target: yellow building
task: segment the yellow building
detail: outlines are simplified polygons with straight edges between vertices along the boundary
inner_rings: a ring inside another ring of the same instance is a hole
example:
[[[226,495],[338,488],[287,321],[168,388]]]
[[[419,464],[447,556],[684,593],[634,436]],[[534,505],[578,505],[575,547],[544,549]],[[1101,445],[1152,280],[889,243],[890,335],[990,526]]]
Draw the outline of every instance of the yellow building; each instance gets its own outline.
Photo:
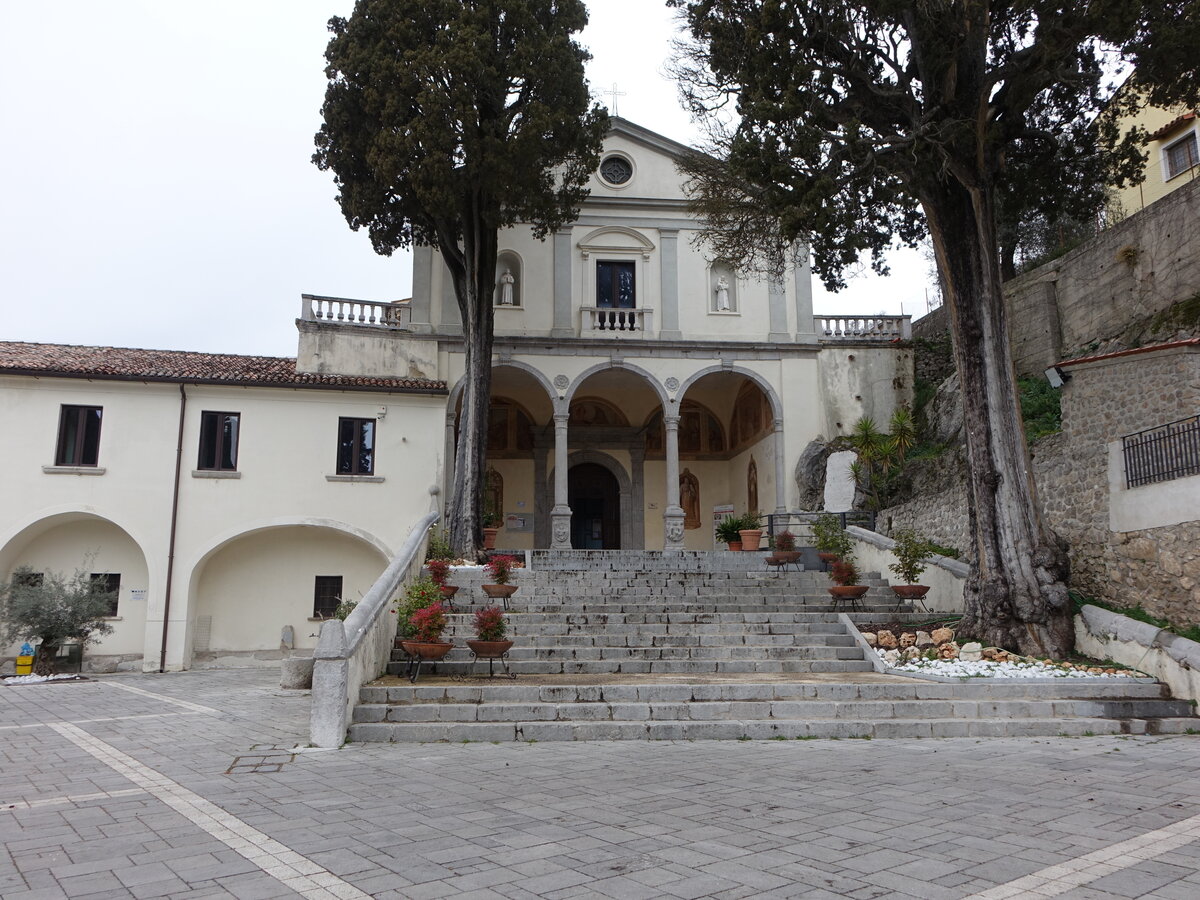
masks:
[[[1139,184],[1128,186],[1116,192],[1121,209],[1126,215],[1134,213],[1200,176],[1200,120],[1196,110],[1183,106],[1168,108],[1146,106],[1125,122],[1125,132],[1134,127],[1142,127],[1148,134],[1145,150],[1148,155],[1143,181]]]

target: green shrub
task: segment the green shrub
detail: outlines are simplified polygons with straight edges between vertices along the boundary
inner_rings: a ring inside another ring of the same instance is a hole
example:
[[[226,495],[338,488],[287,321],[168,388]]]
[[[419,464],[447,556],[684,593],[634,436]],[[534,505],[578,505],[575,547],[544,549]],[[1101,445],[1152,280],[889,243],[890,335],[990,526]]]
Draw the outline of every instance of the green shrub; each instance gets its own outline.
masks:
[[[1031,443],[1039,438],[1061,431],[1061,394],[1043,378],[1022,377],[1018,379],[1018,388],[1023,421],[1025,426],[1027,441]]]
[[[0,644],[22,641],[39,641],[34,667],[35,674],[48,675],[53,672],[53,661],[63,643],[73,641],[86,645],[114,630],[107,622],[115,595],[93,580],[85,570],[90,566],[91,559],[85,559],[83,566],[70,577],[58,572],[49,571],[42,573],[40,579],[28,566],[16,569],[7,585],[0,586]]]

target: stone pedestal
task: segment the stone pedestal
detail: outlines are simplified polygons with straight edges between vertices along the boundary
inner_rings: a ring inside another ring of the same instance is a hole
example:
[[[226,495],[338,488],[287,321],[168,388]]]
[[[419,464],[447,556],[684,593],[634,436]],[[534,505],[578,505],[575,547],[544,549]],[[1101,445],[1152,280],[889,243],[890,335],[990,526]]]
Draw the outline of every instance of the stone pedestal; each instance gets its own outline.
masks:
[[[685,549],[685,512],[681,507],[677,506],[669,506],[664,514],[664,551],[680,551]]]
[[[556,505],[551,512],[551,549],[571,549],[571,508]]]

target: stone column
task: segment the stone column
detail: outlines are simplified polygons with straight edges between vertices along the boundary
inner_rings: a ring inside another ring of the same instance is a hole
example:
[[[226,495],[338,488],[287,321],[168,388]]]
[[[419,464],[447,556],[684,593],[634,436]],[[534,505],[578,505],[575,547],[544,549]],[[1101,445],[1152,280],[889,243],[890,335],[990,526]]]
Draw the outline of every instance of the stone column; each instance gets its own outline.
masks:
[[[787,492],[784,441],[783,418],[776,418],[774,422],[774,444],[775,466],[776,514],[783,514],[787,512]]]
[[[812,275],[809,260],[810,249],[806,248],[803,261],[795,266],[794,275],[796,322],[796,334],[795,339],[797,343],[816,344],[818,340],[814,324],[813,312]]]
[[[678,340],[682,338],[679,321],[678,247],[678,229],[660,229],[660,263],[661,269],[660,292],[660,306],[661,310],[659,338],[663,340]]]
[[[666,508],[664,514],[664,550],[684,550],[684,525],[685,513],[679,503],[679,461],[678,430],[680,419],[678,414],[664,414],[666,470]]]
[[[786,289],[781,279],[772,275],[768,280],[769,308],[769,326],[770,330],[768,340],[777,343],[789,341],[791,337],[787,330]]]
[[[555,489],[554,506],[551,512],[551,549],[571,549],[571,510],[568,503],[568,413],[556,413],[554,417],[555,429]]]
[[[551,337],[558,338],[573,337],[577,335],[572,318],[572,291],[571,228],[554,232],[553,241],[553,315]]]

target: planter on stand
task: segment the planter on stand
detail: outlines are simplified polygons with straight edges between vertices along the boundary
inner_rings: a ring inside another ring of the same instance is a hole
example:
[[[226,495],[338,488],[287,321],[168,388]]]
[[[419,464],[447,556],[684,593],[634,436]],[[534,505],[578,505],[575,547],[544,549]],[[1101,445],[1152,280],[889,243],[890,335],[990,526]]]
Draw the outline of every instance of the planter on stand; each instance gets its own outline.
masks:
[[[826,589],[834,598],[834,607],[836,611],[842,602],[848,601],[852,609],[860,608],[859,600],[870,588],[866,585],[833,585]]]
[[[486,659],[489,663],[489,678],[494,676],[493,662],[499,659],[506,674],[510,674],[507,663],[507,655],[514,642],[510,640],[498,640],[494,641],[482,640],[467,640],[467,644],[472,654],[471,672],[473,673],[475,662],[481,659]]]
[[[911,584],[893,585],[891,587],[897,598],[897,608],[903,601],[910,601],[920,605],[923,610],[928,612],[929,610],[923,599],[930,590],[930,586]]]
[[[453,599],[459,589],[456,585],[438,585],[442,598],[452,610],[454,607]]]
[[[482,589],[490,599],[501,599],[505,610],[509,609],[508,599],[517,591],[519,586],[506,584],[482,584]]]
[[[406,639],[398,640],[401,648],[408,656],[408,661],[406,669],[410,682],[414,683],[419,676],[421,665],[425,662],[436,662],[444,658],[453,648],[455,644],[448,642],[429,642]]]

